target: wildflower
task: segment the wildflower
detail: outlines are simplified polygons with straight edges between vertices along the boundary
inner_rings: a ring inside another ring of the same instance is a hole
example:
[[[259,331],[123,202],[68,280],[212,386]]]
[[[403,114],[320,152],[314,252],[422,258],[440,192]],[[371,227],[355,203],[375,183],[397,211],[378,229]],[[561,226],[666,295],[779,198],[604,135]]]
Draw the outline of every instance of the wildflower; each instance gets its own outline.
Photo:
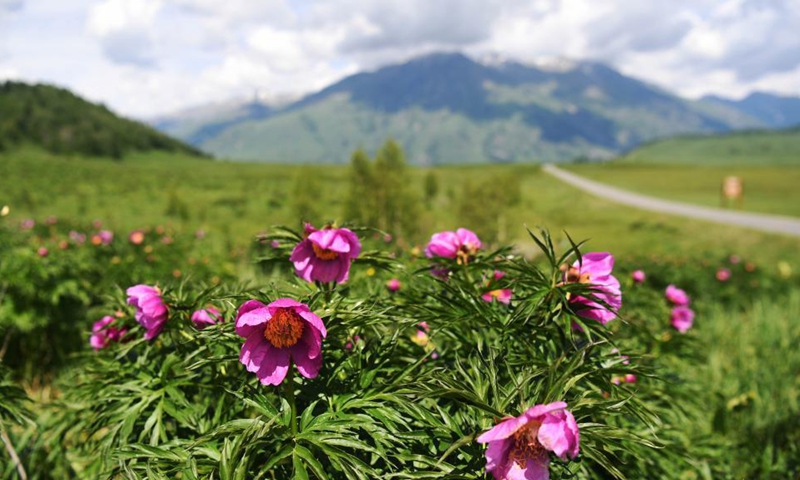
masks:
[[[425,321],[422,321],[417,324],[417,326],[418,328],[426,332],[429,332],[430,330],[429,324]]]
[[[58,221],[56,216],[50,216],[46,218],[44,223],[49,226],[56,225]]]
[[[678,288],[673,285],[669,285],[666,289],[665,293],[666,299],[672,303],[676,306],[688,306],[690,303],[690,298],[686,292]]]
[[[101,319],[93,324],[92,333],[90,340],[90,344],[95,351],[105,348],[111,343],[120,341],[127,331],[125,328],[117,329],[119,328],[108,326],[115,321],[115,318],[111,316],[105,316]]]
[[[24,230],[32,229],[35,225],[35,221],[32,219],[27,219],[20,222],[20,228]]]
[[[164,236],[163,238],[162,236],[161,242],[166,245],[171,245],[174,241],[172,237],[170,236]]]
[[[102,238],[98,235],[100,234],[94,234],[93,236],[92,234],[91,241],[92,245],[98,246],[102,244]]]
[[[45,246],[38,248],[37,253],[40,257],[47,257],[49,253],[49,251]]]
[[[58,245],[61,250],[64,250],[68,248],[69,247],[69,243],[65,240],[61,240]]]
[[[734,264],[734,265],[740,263],[741,259],[739,255],[733,254],[729,256],[729,263]]]
[[[645,281],[646,277],[646,275],[644,271],[640,270],[635,270],[637,271],[632,272],[632,277],[633,281],[637,283],[641,283]]]
[[[202,229],[198,229],[195,234],[196,238],[199,239],[204,239],[206,235],[206,232]]]
[[[591,285],[593,289],[592,296],[604,302],[607,306],[603,305],[592,299],[580,296],[570,297],[570,302],[581,307],[576,313],[582,317],[599,321],[604,325],[616,317],[616,313],[621,307],[621,294],[619,281],[611,274],[614,264],[614,256],[604,252],[594,252],[583,255],[581,261],[577,261],[564,272],[564,283],[577,283]]]
[[[731,275],[731,271],[729,269],[725,268],[720,268],[716,273],[716,279],[721,282],[724,282],[730,279]]]
[[[485,293],[481,296],[483,300],[490,303],[494,301],[495,299],[500,302],[507,305],[509,304],[513,294],[512,290],[508,289],[495,289],[497,290],[492,290]]]
[[[216,309],[212,307],[208,307],[208,308],[195,311],[192,315],[191,320],[198,329],[202,329],[210,325],[213,325],[217,323],[217,320],[221,319],[221,313]]]
[[[787,279],[791,277],[792,273],[792,269],[789,263],[785,261],[779,261],[777,265],[779,274],[782,278]]]
[[[271,248],[276,249],[280,248],[280,242],[277,240],[272,240],[270,243]]]
[[[325,283],[335,281],[342,284],[348,280],[351,262],[359,256],[361,249],[361,244],[356,234],[345,228],[335,228],[327,227],[319,231],[309,224],[305,225],[305,238],[293,249],[290,259],[293,263],[298,276],[309,282],[319,281]]]
[[[146,330],[145,339],[150,340],[154,339],[161,333],[168,318],[168,309],[161,296],[161,291],[156,287],[144,285],[137,285],[127,289],[126,294],[128,294],[127,303],[136,307],[135,317],[137,322],[143,326]]]
[[[247,370],[256,374],[263,385],[279,385],[287,375],[291,360],[295,364],[301,375],[307,378],[316,378],[322,365],[321,343],[327,332],[322,320],[305,305],[292,299],[282,298],[267,305],[255,300],[248,301],[239,307],[235,328],[238,335],[246,339],[240,354],[240,362],[246,366]]]
[[[8,205],[4,205],[1,209],[0,207],[0,217],[4,217],[8,215],[10,212],[10,208]]]
[[[78,244],[83,244],[86,240],[86,235],[73,230],[69,232],[69,238],[73,241]]]
[[[486,469],[497,480],[547,480],[549,476],[550,451],[562,459],[573,459],[578,455],[580,438],[578,426],[572,414],[566,410],[567,404],[563,402],[556,402],[544,405],[537,405],[529,409],[518,417],[507,418],[477,438],[478,443],[489,443],[485,454],[487,462]]]
[[[100,239],[101,243],[104,245],[109,245],[113,242],[114,236],[113,232],[112,232],[108,230],[102,230],[97,234]]]
[[[671,310],[671,325],[682,334],[687,332],[692,327],[695,314],[691,309],[685,306],[677,306]]]
[[[481,242],[475,233],[467,229],[460,228],[454,232],[447,231],[434,234],[425,249],[425,253],[428,258],[437,257],[451,259],[456,259],[459,264],[466,264],[470,257],[474,256],[482,247]]]
[[[401,287],[401,283],[398,279],[394,278],[389,280],[386,284],[387,289],[391,292],[393,293],[399,291]]]
[[[97,219],[92,222],[92,226],[96,229],[100,229],[102,226],[102,221],[98,219]]]
[[[141,230],[135,230],[129,234],[129,240],[132,244],[136,245],[140,245],[144,242],[145,238],[145,233]]]

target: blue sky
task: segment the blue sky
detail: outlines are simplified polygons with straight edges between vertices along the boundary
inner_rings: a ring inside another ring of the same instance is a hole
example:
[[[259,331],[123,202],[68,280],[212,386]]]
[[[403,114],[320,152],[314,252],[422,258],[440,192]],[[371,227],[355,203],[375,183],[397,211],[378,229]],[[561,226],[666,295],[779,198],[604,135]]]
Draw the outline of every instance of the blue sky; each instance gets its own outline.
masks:
[[[308,93],[352,73],[433,51],[458,50],[477,56],[494,53],[522,61],[539,62],[558,57],[604,61],[624,72],[691,98],[712,92],[738,98],[756,89],[800,96],[800,0],[787,0],[263,0],[0,0],[0,78],[47,82],[65,86],[94,101],[101,101],[122,114],[146,118],[192,106],[255,95],[270,98]]]

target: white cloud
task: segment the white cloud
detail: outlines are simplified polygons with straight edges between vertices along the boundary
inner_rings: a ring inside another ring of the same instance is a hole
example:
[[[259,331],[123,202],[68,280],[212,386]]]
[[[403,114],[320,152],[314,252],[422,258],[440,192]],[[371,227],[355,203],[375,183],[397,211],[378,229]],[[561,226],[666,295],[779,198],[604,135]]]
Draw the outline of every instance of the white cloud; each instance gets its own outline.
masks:
[[[461,50],[478,54],[493,52],[526,60],[557,56],[605,61],[624,72],[692,97],[710,92],[740,96],[755,88],[800,94],[800,3],[796,0],[673,0],[669,2],[637,2],[621,0],[275,0],[0,0],[0,74],[64,85],[127,114],[144,116],[261,91],[269,94],[309,92],[351,73],[438,50]]]

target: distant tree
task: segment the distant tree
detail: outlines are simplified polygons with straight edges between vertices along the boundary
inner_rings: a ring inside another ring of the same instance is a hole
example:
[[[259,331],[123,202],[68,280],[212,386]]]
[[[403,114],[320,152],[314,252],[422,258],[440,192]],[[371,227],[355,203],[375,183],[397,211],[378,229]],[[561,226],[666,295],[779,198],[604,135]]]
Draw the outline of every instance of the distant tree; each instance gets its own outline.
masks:
[[[351,158],[350,186],[345,207],[345,216],[349,219],[387,231],[394,235],[407,236],[414,235],[418,229],[418,209],[419,199],[409,187],[410,181],[404,153],[398,143],[389,139],[377,152],[375,160],[371,162],[368,155],[362,150],[357,150]]]
[[[436,175],[433,171],[429,171],[426,175],[424,181],[424,194],[426,206],[430,210],[433,201],[438,194],[439,190],[438,180]]]
[[[318,209],[319,202],[314,196],[315,192],[319,191],[319,182],[310,167],[303,167],[298,172],[295,178],[291,193],[292,205],[292,211],[295,218],[305,222],[310,222],[315,225],[320,219],[320,213]]]
[[[521,197],[521,188],[518,175],[496,175],[484,179],[477,184],[468,181],[463,184],[461,195],[459,200],[458,213],[460,224],[476,231],[481,238],[489,242],[500,241],[505,241],[507,236],[506,225],[508,210],[519,204]]]

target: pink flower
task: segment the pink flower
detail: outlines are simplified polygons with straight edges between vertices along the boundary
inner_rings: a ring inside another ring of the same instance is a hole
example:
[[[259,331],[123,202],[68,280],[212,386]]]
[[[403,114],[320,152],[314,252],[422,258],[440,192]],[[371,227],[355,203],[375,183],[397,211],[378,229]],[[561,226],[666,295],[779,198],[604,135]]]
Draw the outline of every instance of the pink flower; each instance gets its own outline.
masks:
[[[508,289],[495,289],[497,290],[492,290],[485,293],[480,297],[487,302],[493,302],[495,299],[500,302],[507,305],[509,304],[513,294],[512,290]]]
[[[37,254],[41,257],[47,257],[49,253],[49,250],[45,247],[40,247],[39,249],[38,247]]]
[[[637,378],[635,374],[627,374],[626,376],[625,374],[624,381],[627,383],[635,383],[637,380]]]
[[[204,230],[200,229],[198,229],[195,234],[197,239],[204,239],[206,235],[206,233]]]
[[[725,268],[721,268],[716,272],[716,276],[717,280],[721,282],[725,282],[730,279],[731,275],[731,271],[729,269]]]
[[[545,405],[537,405],[529,409],[518,417],[507,418],[477,438],[477,442],[489,444],[485,454],[487,462],[486,469],[497,480],[549,480],[549,465],[550,459],[548,451],[555,453],[561,459],[573,459],[578,455],[580,438],[578,426],[572,414],[566,410],[567,404],[563,402],[556,402]]]
[[[141,230],[135,230],[129,234],[129,240],[132,244],[136,245],[140,245],[144,242],[145,238],[145,233]]]
[[[30,229],[32,229],[35,225],[35,221],[32,219],[27,219],[20,222],[20,228],[25,230]]]
[[[322,320],[309,310],[308,306],[288,298],[281,298],[267,305],[255,300],[248,301],[239,307],[235,328],[238,335],[246,339],[240,354],[240,362],[246,366],[247,370],[256,374],[263,385],[279,385],[287,375],[291,361],[295,364],[301,375],[307,378],[316,378],[322,365],[321,343],[327,332]]]
[[[51,226],[57,224],[58,221],[56,217],[54,216],[50,216],[46,218],[44,223],[47,225]]]
[[[102,319],[94,323],[92,330],[92,334],[90,338],[90,344],[96,351],[105,348],[111,343],[120,341],[127,331],[125,328],[119,329],[115,327],[109,327],[111,323],[115,322],[115,318],[111,316],[104,316]]]
[[[684,335],[692,326],[695,314],[691,309],[685,306],[678,306],[673,308],[671,314],[671,323],[674,328]]]
[[[394,278],[387,282],[386,286],[389,291],[394,293],[395,292],[399,291],[401,287],[401,283],[398,279]]]
[[[739,255],[733,254],[729,256],[729,262],[732,264],[736,264],[740,263],[741,259],[741,258]]]
[[[632,277],[633,281],[637,283],[641,283],[645,281],[646,277],[646,275],[644,271],[640,270],[635,270],[637,271],[632,272]]]
[[[425,321],[424,321],[417,323],[417,327],[425,332],[429,332],[430,330],[429,324]]]
[[[493,279],[496,281],[501,279],[505,277],[505,272],[497,270],[495,270],[493,274]]]
[[[690,303],[690,298],[686,292],[678,288],[673,285],[669,285],[666,289],[665,295],[667,300],[677,306],[688,306]]]
[[[92,224],[95,229],[100,229],[102,226],[102,221],[98,219],[97,219],[93,221]]]
[[[86,235],[73,230],[69,232],[69,238],[73,241],[78,244],[83,244],[86,240]]]
[[[100,230],[102,231],[98,232],[98,236],[100,240],[103,245],[109,245],[113,242],[114,236],[113,232],[112,232],[108,230]]]
[[[460,228],[454,232],[448,231],[433,234],[425,250],[426,256],[429,258],[437,257],[457,260],[459,264],[464,264],[482,248],[481,242],[475,233],[467,229]]]
[[[210,325],[216,324],[217,320],[221,319],[221,313],[216,309],[212,307],[208,307],[208,308],[195,311],[191,316],[191,320],[197,329],[202,329]]]
[[[127,303],[136,307],[135,317],[137,322],[143,326],[146,330],[145,339],[150,340],[154,339],[161,333],[168,318],[168,309],[161,297],[161,291],[156,287],[144,285],[137,285],[127,289]]]
[[[614,256],[605,252],[594,252],[582,255],[582,263],[577,261],[564,273],[564,283],[579,283],[593,286],[593,296],[608,304],[608,307],[601,304],[589,298],[578,296],[571,297],[570,302],[580,307],[576,313],[582,317],[595,320],[605,324],[616,318],[616,313],[621,307],[621,293],[619,281],[611,274],[614,266]]]
[[[351,262],[359,256],[361,249],[361,244],[357,235],[347,228],[328,228],[317,230],[309,224],[305,225],[305,238],[293,249],[290,259],[293,263],[298,276],[309,282],[319,281],[325,283],[334,281],[341,283],[348,281]]]

